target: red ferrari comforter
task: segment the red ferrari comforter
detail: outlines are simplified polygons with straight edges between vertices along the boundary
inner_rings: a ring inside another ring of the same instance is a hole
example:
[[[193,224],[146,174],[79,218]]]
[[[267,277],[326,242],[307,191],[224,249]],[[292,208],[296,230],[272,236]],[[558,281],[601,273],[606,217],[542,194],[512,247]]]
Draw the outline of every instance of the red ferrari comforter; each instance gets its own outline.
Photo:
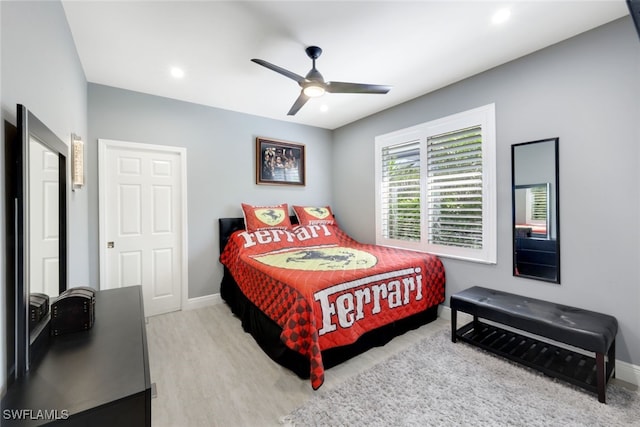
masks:
[[[335,225],[309,225],[296,227],[292,230],[263,230],[254,232],[238,231],[233,234],[220,257],[221,261],[229,270],[245,296],[282,328],[281,338],[285,345],[309,358],[311,369],[311,384],[314,389],[319,388],[325,379],[321,350],[353,343],[364,333],[397,320],[425,310],[444,301],[445,274],[441,261],[434,255],[380,246],[361,244],[352,239]]]

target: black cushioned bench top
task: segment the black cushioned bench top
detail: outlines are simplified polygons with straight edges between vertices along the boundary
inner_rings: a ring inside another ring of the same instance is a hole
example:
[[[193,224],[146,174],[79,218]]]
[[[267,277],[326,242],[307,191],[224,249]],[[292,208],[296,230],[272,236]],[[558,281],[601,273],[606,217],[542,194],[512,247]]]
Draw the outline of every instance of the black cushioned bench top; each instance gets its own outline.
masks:
[[[468,313],[478,317],[497,322],[544,337],[580,348],[598,353],[606,353],[615,339],[618,327],[618,323],[615,317],[591,311],[526,297],[481,287],[472,287],[450,297],[450,308]]]

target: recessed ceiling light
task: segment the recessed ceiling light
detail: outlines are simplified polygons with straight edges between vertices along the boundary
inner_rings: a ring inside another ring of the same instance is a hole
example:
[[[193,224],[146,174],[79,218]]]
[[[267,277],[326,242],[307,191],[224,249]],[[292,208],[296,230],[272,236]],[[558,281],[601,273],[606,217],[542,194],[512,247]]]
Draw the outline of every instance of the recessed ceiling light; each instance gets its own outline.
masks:
[[[180,68],[176,67],[172,67],[170,71],[172,76],[175,78],[179,79],[184,77],[185,73],[183,72],[185,71]]]
[[[498,25],[496,24],[501,24],[507,21],[510,17],[511,13],[510,9],[506,8],[505,8],[497,10],[492,17],[492,23]]]

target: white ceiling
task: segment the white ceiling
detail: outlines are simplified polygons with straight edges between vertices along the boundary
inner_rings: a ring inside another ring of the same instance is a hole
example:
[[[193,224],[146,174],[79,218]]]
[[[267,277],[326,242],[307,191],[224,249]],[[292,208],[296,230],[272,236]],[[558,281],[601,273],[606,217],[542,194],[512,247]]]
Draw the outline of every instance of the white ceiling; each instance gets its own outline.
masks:
[[[540,49],[628,14],[625,0],[512,1],[328,1],[105,1],[63,0],[63,5],[87,80],[91,82],[277,119],[332,129],[393,106]],[[293,118],[286,115],[301,90],[296,82],[252,62],[250,58],[260,58],[304,76],[312,66],[303,49],[310,45],[320,46],[324,52],[315,64],[326,80],[392,85],[393,89],[387,94],[328,94],[309,101]],[[511,18],[501,25],[492,24],[492,16],[498,9],[510,8]],[[181,67],[185,74],[180,80],[171,76],[170,67]]]

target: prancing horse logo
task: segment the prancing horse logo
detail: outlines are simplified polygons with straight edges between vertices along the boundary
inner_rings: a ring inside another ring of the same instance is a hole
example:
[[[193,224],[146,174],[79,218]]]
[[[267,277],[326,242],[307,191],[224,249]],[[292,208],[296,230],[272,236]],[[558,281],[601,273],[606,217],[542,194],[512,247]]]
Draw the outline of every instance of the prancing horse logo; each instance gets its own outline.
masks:
[[[329,211],[327,208],[317,207],[308,207],[303,209],[310,215],[316,218],[320,219],[324,219],[329,216]]]
[[[345,266],[349,265],[355,256],[354,254],[344,251],[338,254],[326,254],[319,250],[308,250],[306,251],[296,252],[302,256],[294,257],[288,257],[286,261],[287,263],[294,262],[300,262],[304,263],[308,260],[323,260],[319,265],[326,265],[333,263],[341,264]]]
[[[255,256],[254,259],[264,264],[281,268],[314,271],[354,270],[371,268],[377,264],[377,258],[373,255],[367,252],[355,249],[344,247],[327,247],[325,248],[309,248],[286,252],[273,253]]]
[[[285,212],[281,209],[261,208],[254,211],[256,217],[261,221],[266,224],[271,226],[275,226],[281,223],[285,218]]]

